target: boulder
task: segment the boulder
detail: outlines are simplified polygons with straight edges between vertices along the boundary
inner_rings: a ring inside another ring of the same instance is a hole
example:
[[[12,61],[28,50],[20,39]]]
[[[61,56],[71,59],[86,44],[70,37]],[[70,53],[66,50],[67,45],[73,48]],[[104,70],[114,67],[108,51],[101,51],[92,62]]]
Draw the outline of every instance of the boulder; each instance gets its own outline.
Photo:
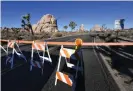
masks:
[[[81,24],[80,29],[79,27],[79,31],[84,31],[84,24]]]
[[[47,32],[57,32],[58,30],[57,24],[57,20],[55,19],[53,15],[49,14],[47,14],[43,16],[37,23],[38,24],[34,24],[33,23],[32,28],[34,32],[34,33]]]
[[[36,30],[37,26],[37,24],[33,24],[32,27],[33,30]]]
[[[90,30],[95,31],[101,31],[101,26],[97,24],[98,25],[96,25]]]

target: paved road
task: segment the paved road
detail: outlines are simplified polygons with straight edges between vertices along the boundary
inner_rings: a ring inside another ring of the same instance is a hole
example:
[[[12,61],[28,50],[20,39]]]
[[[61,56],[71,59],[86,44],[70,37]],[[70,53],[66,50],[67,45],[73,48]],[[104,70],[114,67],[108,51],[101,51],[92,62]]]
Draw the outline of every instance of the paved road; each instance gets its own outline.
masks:
[[[69,86],[59,81],[58,82],[57,86],[54,86],[55,69],[58,61],[59,48],[57,50],[51,53],[52,61],[53,59],[53,64],[45,63],[44,66],[44,73],[43,77],[41,74],[41,70],[36,68],[32,69],[34,70],[30,72],[29,69],[29,62],[14,69],[8,72],[6,72],[1,76],[2,82],[1,80],[2,86],[1,84],[2,90],[3,91],[41,91],[42,88],[42,91],[64,91],[72,91],[72,88]],[[84,74],[83,76],[80,72],[77,82],[76,91],[112,91],[109,89],[109,85],[102,68],[99,62],[100,62],[97,56],[95,55],[98,55],[94,52],[94,48],[92,47],[83,47],[83,58]],[[91,37],[87,36],[79,36],[86,42],[92,42],[93,40]],[[27,58],[30,60],[31,48],[27,48],[26,51],[23,51]],[[66,70],[66,68],[63,63],[62,64],[62,68],[61,66],[62,71],[67,72],[65,71],[69,72],[69,70]],[[18,58],[14,61],[21,61],[23,64],[23,60],[19,60]],[[70,71],[70,74],[73,74],[74,72],[75,71]],[[5,57],[2,57],[3,61]],[[1,65],[4,65],[4,61],[3,64]],[[64,66],[65,68],[63,68]]]
[[[109,87],[110,87],[106,78],[105,77],[105,73],[104,75],[103,70],[99,62],[100,62],[98,57],[97,56],[97,55],[93,47],[85,47],[81,48],[83,49],[83,55],[84,71],[84,75],[79,74],[79,78],[78,76],[77,82],[76,91],[111,91]],[[61,90],[66,91],[72,91],[72,88],[69,86],[60,81],[58,81],[58,84],[54,87],[50,88],[45,86],[44,87],[42,91],[47,91],[47,88],[51,89],[48,91],[57,91]],[[86,42],[91,42],[94,40],[91,37],[87,36],[83,38],[82,39]],[[49,84],[51,84],[50,82]]]

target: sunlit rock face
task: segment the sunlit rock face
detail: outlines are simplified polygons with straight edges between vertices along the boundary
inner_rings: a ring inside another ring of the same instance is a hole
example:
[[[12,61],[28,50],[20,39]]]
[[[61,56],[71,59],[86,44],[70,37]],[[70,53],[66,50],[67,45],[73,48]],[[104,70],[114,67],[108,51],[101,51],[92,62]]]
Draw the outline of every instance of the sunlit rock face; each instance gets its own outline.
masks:
[[[100,25],[96,25],[90,30],[95,31],[101,31],[101,29]]]
[[[84,31],[84,25],[82,23],[79,29],[79,31]]]
[[[53,15],[49,14],[47,14],[43,16],[37,23],[38,24],[33,24],[32,26],[34,33],[47,32],[57,32],[58,30],[57,24],[57,20],[55,19]]]

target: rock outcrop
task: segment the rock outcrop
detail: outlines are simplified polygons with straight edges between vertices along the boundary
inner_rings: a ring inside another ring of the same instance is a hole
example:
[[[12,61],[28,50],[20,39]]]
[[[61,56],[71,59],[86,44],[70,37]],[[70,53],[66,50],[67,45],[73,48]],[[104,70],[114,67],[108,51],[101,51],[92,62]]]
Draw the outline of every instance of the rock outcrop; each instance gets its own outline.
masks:
[[[84,31],[84,25],[82,23],[79,29],[79,31]]]
[[[101,26],[100,25],[96,25],[90,30],[95,31],[101,31]]]
[[[45,15],[39,20],[37,24],[33,24],[32,26],[34,33],[47,32],[57,32],[58,30],[57,24],[57,20],[54,18],[54,16],[50,14],[47,14]]]

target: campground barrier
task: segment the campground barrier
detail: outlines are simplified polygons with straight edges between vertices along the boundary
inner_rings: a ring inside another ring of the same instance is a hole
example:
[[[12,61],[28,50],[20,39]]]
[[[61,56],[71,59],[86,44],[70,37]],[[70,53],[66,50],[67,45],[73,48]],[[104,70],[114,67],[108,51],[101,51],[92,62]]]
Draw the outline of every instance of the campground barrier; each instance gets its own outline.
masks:
[[[65,46],[69,45],[67,46],[76,46],[78,50],[78,47],[82,46],[80,45],[85,46],[133,46],[133,42],[128,42],[112,43],[98,43],[94,42],[96,43],[84,42],[84,44],[80,38],[78,38],[74,41],[76,42],[56,42],[52,41],[48,42],[37,41],[33,41],[17,40],[0,40],[0,42],[6,42],[8,43],[7,46],[6,50],[1,44],[0,47],[2,49],[3,49],[6,54],[7,54],[7,56],[6,65],[8,62],[11,63],[11,69],[13,66],[14,53],[15,53],[20,57],[22,58],[27,62],[26,58],[21,51],[19,47],[19,44],[31,44],[32,46],[31,62],[31,66],[30,69],[31,71],[33,66],[36,67],[42,68],[41,64],[42,66],[44,63],[44,59],[46,62],[46,60],[50,62],[51,64],[52,62],[49,52],[48,47],[48,45],[53,45],[57,46],[55,45],[59,46],[60,45]],[[41,62],[35,61],[33,61],[33,51],[36,49],[39,56],[40,60],[42,60]],[[46,51],[48,55],[48,57],[45,57],[43,53],[43,56],[40,56],[38,50],[44,51],[42,52],[45,53],[45,49],[46,47]],[[9,48],[13,49],[12,54],[12,56],[9,56],[8,53],[8,48]],[[19,50],[19,52],[17,52],[14,46],[15,44]],[[67,64],[69,64],[68,62]],[[41,48],[43,49],[40,49]]]
[[[82,64],[83,61],[81,57],[82,56],[82,52],[81,48],[76,49],[78,48],[73,49],[65,48],[64,48],[62,44],[60,51],[60,53],[57,69],[56,74],[55,85],[57,85],[57,80],[59,80],[68,85],[71,86],[73,91],[75,91],[76,84],[76,80],[78,75],[78,71],[82,71],[80,72],[83,73],[83,67],[82,66],[83,62]],[[67,74],[60,71],[59,70],[61,61],[61,57],[65,57],[65,62],[67,66],[67,68],[70,68],[76,70],[76,72],[74,76],[70,75]],[[74,60],[77,60],[77,64],[75,65],[71,63],[70,62],[70,58]],[[81,67],[79,67],[79,62],[80,64]]]
[[[7,50],[3,47],[2,46],[3,50],[5,50],[7,57],[6,62],[6,66],[8,62],[9,63],[11,64],[11,68],[13,68],[13,67],[14,54],[16,53],[16,55],[20,58],[22,58],[27,62],[26,58],[21,51],[17,43],[15,42],[17,41],[8,41],[7,46]],[[12,54],[10,55],[9,56],[8,49],[11,48],[12,50]],[[19,51],[18,53],[16,49],[15,50],[15,45],[16,45]]]
[[[83,71],[82,63],[83,61],[81,57],[82,55],[81,44],[82,46],[82,40],[80,39],[76,39],[75,43],[73,45],[77,46],[75,48],[75,49],[64,48],[63,45],[65,44],[61,45],[61,46],[58,63],[57,67],[58,66],[55,76],[55,85],[57,85],[57,80],[59,80],[72,87],[72,90],[75,91],[76,81],[76,80],[78,76],[78,71],[84,72]],[[16,41],[10,40],[11,41],[7,40],[1,40],[1,42],[7,42],[7,50],[5,49],[3,50],[6,51],[7,55],[8,59],[7,57],[6,64],[7,62],[11,63],[11,68],[13,68],[14,53],[15,53],[19,56],[23,58],[27,61],[20,49],[18,45],[19,44],[23,43],[26,44],[30,44],[31,42],[32,48],[31,54],[30,67],[30,71],[32,71],[33,67],[40,68],[42,70],[42,74],[43,76],[43,71],[44,61],[47,61],[51,63],[52,66],[52,60],[49,53],[48,44],[51,44],[48,42],[44,42],[28,41],[24,41],[14,40]],[[69,74],[69,73],[67,74],[60,71],[59,71],[61,60],[62,62],[61,57],[64,57],[65,58],[65,62],[67,66],[67,68],[74,69],[76,71],[74,76]],[[35,49],[37,51],[37,55],[38,55],[40,59],[36,60],[34,60],[34,53]],[[10,48],[14,51],[12,51],[12,55],[13,56],[9,57],[8,52],[8,48]],[[75,60],[77,61],[76,64],[72,64],[70,61],[72,58],[75,62]],[[20,53],[17,52],[15,48],[15,44],[19,50]],[[39,52],[42,51],[43,53],[42,57]],[[48,57],[45,56],[45,52],[47,52],[48,56]],[[2,50],[4,47],[1,46]],[[55,43],[50,43],[53,44]]]
[[[32,47],[31,58],[30,63],[31,61],[30,72],[32,69],[32,67],[36,67],[42,69],[42,76],[43,74],[43,69],[44,61],[48,61],[48,62],[52,63],[52,62],[49,52],[48,47],[46,42],[44,42],[44,44],[35,43],[33,40]],[[33,57],[34,57],[33,53],[34,55],[34,50],[36,50],[39,57],[41,61],[34,61]],[[40,51],[43,51],[43,56],[41,56],[39,52]],[[49,57],[45,57],[45,50],[47,52],[48,56]],[[38,50],[39,50],[39,51],[38,51]]]
[[[111,43],[102,43],[104,42],[100,43],[101,42],[98,43],[94,42],[96,43],[85,42],[81,44],[83,45],[81,46],[133,46],[133,42],[128,42],[114,43],[109,42]],[[51,41],[46,43],[48,44],[46,45],[56,45],[54,46],[58,45],[71,46],[75,46],[75,42],[57,42]],[[16,40],[15,39],[16,43],[21,44],[31,44],[34,42],[32,41],[28,41],[20,40]],[[40,41],[35,41],[35,42],[40,44],[44,44],[44,42]],[[8,40],[0,40],[2,42],[8,42]],[[9,41],[13,41],[15,40],[11,40]]]
[[[83,42],[82,39],[78,38],[74,41],[76,42],[56,42],[52,41],[48,42],[44,41],[45,42],[39,41],[33,41],[15,40],[0,40],[2,42],[7,42],[7,51],[1,44],[0,47],[1,48],[6,52],[7,56],[6,65],[9,62],[11,64],[11,68],[13,68],[14,53],[15,53],[20,57],[22,58],[27,62],[26,58],[21,51],[19,47],[19,44],[31,44],[32,48],[31,54],[30,67],[30,71],[32,71],[33,67],[40,68],[42,72],[42,76],[43,74],[44,62],[47,61],[52,64],[52,60],[49,53],[48,45],[55,45],[61,46],[59,54],[59,58],[57,66],[57,68],[55,76],[55,86],[57,85],[58,81],[58,80],[72,87],[72,90],[75,91],[77,78],[78,78],[78,72],[81,72],[83,76],[83,69],[82,48],[80,47],[85,46],[122,46],[133,46],[133,42],[129,42],[113,43],[95,43]],[[68,72],[62,72],[58,69],[60,69],[60,63],[62,62],[61,58],[64,57],[65,59],[65,63],[68,69],[74,69],[75,74],[73,75],[72,75]],[[37,56],[38,54],[39,58],[38,60],[34,60],[34,53],[35,49],[37,52]],[[64,48],[64,46],[75,46],[75,49]],[[11,48],[12,50],[12,55],[10,56],[9,57],[8,48]],[[71,59],[75,60],[74,61],[76,60],[76,64],[71,63]],[[15,46],[16,45],[19,50],[19,52],[16,51]],[[43,52],[43,55],[40,55],[39,51]],[[45,56],[45,53],[49,54],[47,55],[49,56]]]

